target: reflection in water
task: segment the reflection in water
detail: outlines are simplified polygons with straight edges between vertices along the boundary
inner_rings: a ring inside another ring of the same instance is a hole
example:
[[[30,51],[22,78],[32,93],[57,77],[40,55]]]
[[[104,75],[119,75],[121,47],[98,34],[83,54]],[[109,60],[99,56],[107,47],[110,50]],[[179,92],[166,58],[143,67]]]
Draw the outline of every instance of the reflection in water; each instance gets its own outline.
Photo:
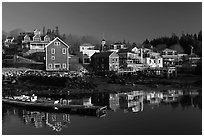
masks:
[[[55,114],[53,113],[49,114],[51,113],[46,113],[46,125],[52,128],[53,130],[58,132],[62,130],[62,128],[63,128],[67,127],[70,122],[70,118],[69,114]]]
[[[123,112],[130,112],[128,111],[135,112],[143,111],[143,92],[141,91],[131,91],[133,92],[122,93],[114,94],[110,94],[109,101],[110,106],[109,104],[109,106],[111,110],[115,111],[120,108],[121,109],[125,111]]]
[[[117,110],[123,110],[125,113],[130,112],[138,113],[144,110],[144,104],[149,105],[155,106],[166,105],[171,105],[173,109],[174,108],[178,107],[179,105],[184,109],[191,107],[202,109],[202,97],[201,92],[195,91],[170,90],[166,91],[160,92],[151,91],[153,92],[135,91],[123,93],[96,93],[84,95],[79,95],[82,96],[86,96],[91,97],[91,103],[95,105],[104,105],[108,106],[109,109],[115,111],[113,112],[117,112]],[[25,125],[31,126],[36,128],[40,128],[49,127],[54,131],[60,132],[63,128],[67,128],[70,123],[71,123],[70,118],[70,114],[62,113],[54,113],[39,111],[34,111],[26,110],[21,108],[13,107],[9,105],[3,105],[3,124],[6,120],[5,119],[6,116],[7,118],[12,115],[16,115],[22,120]]]
[[[24,109],[20,109],[7,105],[3,107],[3,110],[8,109],[6,110],[7,116],[15,115],[19,115],[17,116],[22,119],[23,123],[26,125],[32,126],[36,128],[42,128],[46,126],[50,127],[53,131],[57,131],[58,132],[62,130],[64,128],[68,126],[69,123],[70,125],[70,116],[69,114],[61,113],[51,113],[45,112],[33,111],[29,111]],[[3,120],[4,122],[4,119]]]
[[[136,112],[143,111],[143,108],[144,104],[156,105],[158,106],[162,104],[169,104],[173,106],[171,107],[176,107],[179,103],[184,108],[188,106],[199,107],[197,108],[202,109],[202,97],[198,91],[194,90],[189,91],[175,90],[166,90],[168,91],[158,92],[154,91],[150,92],[139,91],[135,91],[124,93],[114,93],[116,94],[111,93],[109,97],[109,108],[114,111],[118,110],[116,109],[121,109],[125,111],[123,112],[133,111],[131,112]]]

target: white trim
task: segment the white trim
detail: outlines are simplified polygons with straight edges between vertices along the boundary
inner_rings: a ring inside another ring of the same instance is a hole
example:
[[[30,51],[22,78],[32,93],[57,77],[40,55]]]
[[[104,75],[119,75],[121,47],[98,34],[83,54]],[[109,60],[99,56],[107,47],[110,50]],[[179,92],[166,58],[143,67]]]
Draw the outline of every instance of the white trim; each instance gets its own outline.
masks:
[[[51,48],[51,54],[55,54],[55,48]]]
[[[61,64],[59,63],[54,63],[54,69],[55,70],[60,70],[61,68]],[[55,66],[58,65],[59,65],[59,68],[56,68]]]
[[[46,63],[46,70],[48,70],[47,62],[48,64],[47,59],[47,49],[48,51],[47,47],[45,50],[46,54],[45,56],[46,60],[45,59]]]
[[[58,37],[57,37],[53,40],[48,44],[47,44],[45,48],[46,48],[55,41],[58,40],[63,43],[63,44],[69,48],[69,45],[67,44]]]
[[[66,48],[62,48],[62,54],[66,54]]]
[[[63,69],[66,69],[66,63],[63,63],[62,66]]]
[[[52,63],[49,63],[48,68],[51,69],[52,69]]]
[[[51,60],[55,60],[55,56],[51,56]]]

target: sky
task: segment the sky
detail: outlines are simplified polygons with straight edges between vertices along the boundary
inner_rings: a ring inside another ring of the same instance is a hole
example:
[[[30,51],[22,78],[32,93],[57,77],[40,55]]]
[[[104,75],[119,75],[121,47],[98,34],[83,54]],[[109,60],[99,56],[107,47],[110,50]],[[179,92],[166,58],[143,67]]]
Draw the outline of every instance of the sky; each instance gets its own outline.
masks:
[[[179,36],[183,33],[188,33],[192,34],[197,33],[202,29],[202,2],[173,2],[175,3],[165,2],[161,3],[157,2],[119,2],[98,2],[94,3],[88,2],[75,2],[77,3],[69,2],[36,2],[38,3],[30,2],[2,2],[2,29],[7,32],[15,29],[20,28],[26,31],[33,31],[34,29],[38,29],[42,30],[44,25],[46,29],[54,29],[57,25],[61,34],[74,34],[82,36],[87,35],[96,36],[94,37],[122,41],[124,40],[132,42],[140,43],[147,39],[152,40],[150,39],[166,36],[170,36],[174,33]]]

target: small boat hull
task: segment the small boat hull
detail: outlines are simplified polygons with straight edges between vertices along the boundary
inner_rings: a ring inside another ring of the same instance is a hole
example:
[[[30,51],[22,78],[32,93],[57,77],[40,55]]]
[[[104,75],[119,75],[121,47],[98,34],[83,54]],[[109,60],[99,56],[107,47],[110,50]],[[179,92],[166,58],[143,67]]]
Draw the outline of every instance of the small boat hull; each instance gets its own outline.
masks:
[[[2,99],[2,103],[9,104],[14,106],[23,107],[27,109],[43,110],[46,111],[54,111],[68,113],[74,114],[87,115],[95,116],[99,117],[106,114],[107,107],[96,106],[92,106],[76,105],[64,105],[58,104],[46,103],[42,103],[30,102],[22,101],[7,99]]]

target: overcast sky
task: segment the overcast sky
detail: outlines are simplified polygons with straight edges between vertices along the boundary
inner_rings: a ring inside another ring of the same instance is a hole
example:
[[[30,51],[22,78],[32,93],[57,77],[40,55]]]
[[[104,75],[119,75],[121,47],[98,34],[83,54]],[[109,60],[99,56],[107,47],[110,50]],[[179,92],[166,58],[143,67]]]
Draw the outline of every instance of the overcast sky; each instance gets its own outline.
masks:
[[[156,2],[152,3],[148,2],[144,3],[132,2],[134,3],[112,3],[106,2],[89,3],[91,2],[83,3],[80,2],[76,3],[72,3],[68,2],[64,3],[61,2],[57,3],[50,2],[44,3],[39,2],[37,3],[25,3],[21,2],[17,3],[5,3],[5,1],[2,5],[2,29],[7,32],[14,29],[19,28],[23,29],[27,31],[31,31],[35,29],[42,29],[43,27],[53,29],[57,26],[59,26],[60,33],[83,35],[92,35],[102,39],[103,32],[105,39],[122,40],[130,40],[130,42],[143,42],[147,37],[149,40],[162,36],[170,36],[173,32],[180,36],[181,32],[188,33],[198,33],[202,28],[202,2],[192,3],[165,3],[167,2],[161,3]]]

